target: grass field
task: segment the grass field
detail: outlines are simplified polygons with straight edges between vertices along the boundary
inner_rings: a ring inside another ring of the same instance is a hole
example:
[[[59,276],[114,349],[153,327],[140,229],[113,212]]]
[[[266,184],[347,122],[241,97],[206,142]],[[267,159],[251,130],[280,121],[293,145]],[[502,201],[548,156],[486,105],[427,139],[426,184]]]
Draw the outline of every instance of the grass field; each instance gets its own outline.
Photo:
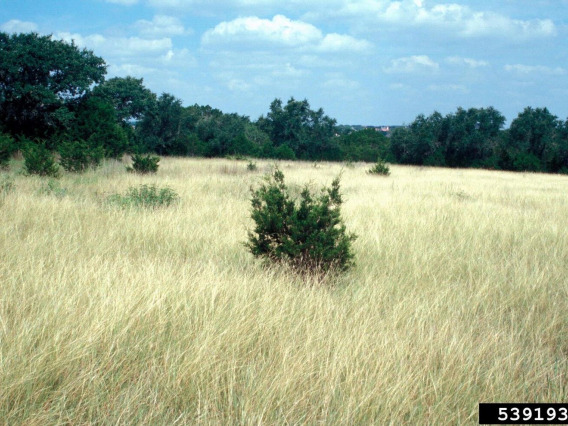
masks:
[[[356,268],[322,285],[304,281],[281,268],[265,269],[242,246],[250,227],[250,190],[270,168],[269,162],[258,162],[259,171],[249,172],[244,161],[163,158],[157,176],[140,176],[126,173],[122,164],[112,162],[83,175],[65,174],[58,182],[9,172],[0,174],[0,398],[0,423],[37,425],[56,424],[477,424],[478,402],[567,402],[568,398],[568,176],[391,166],[390,178],[367,175],[368,163],[342,168],[343,214],[348,229],[360,236],[354,243]],[[108,196],[142,184],[168,186],[180,195],[179,203],[163,209],[126,209],[106,203]],[[284,163],[280,167],[291,187],[329,185],[341,169],[341,164]]]

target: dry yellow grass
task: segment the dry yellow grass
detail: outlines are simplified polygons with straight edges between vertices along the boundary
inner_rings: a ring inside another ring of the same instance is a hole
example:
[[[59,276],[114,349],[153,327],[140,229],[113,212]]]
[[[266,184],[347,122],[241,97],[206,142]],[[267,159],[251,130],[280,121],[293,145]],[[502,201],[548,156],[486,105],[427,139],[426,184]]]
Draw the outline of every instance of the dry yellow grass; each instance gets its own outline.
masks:
[[[243,247],[250,221],[249,189],[270,166],[260,161],[257,174],[246,171],[246,162],[163,158],[157,176],[142,177],[125,173],[123,166],[109,161],[102,169],[79,176],[66,174],[60,181],[59,195],[45,190],[42,179],[14,175],[15,190],[0,197],[0,420],[6,424],[315,424],[477,424],[478,402],[565,402],[568,398],[568,177],[564,176],[392,166],[390,178],[367,175],[368,163],[343,168],[344,218],[348,229],[360,235],[354,244],[356,268],[325,286],[308,286],[282,269],[265,270]],[[144,182],[171,187],[181,196],[180,204],[161,210],[124,210],[104,204],[105,197]],[[281,167],[290,185],[329,184],[342,167],[336,164],[283,163]]]

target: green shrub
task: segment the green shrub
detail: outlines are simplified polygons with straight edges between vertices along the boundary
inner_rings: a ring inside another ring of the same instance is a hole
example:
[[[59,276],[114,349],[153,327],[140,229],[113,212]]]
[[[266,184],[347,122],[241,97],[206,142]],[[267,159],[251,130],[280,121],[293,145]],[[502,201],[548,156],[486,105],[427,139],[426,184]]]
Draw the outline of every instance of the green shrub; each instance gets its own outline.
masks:
[[[133,162],[132,167],[127,167],[127,171],[137,173],[144,174],[157,173],[159,165],[160,158],[157,156],[149,154],[147,155],[135,154],[131,157]]]
[[[109,203],[117,205],[125,208],[134,207],[153,208],[166,207],[178,201],[180,196],[172,189],[168,187],[159,188],[154,185],[141,185],[138,187],[130,187],[125,195],[116,194],[112,195],[108,198]]]
[[[38,192],[42,195],[52,195],[58,198],[62,198],[67,195],[67,189],[63,188],[57,180],[53,179],[49,179],[48,181],[43,183]]]
[[[242,154],[236,154],[232,155],[227,155],[226,158],[232,160],[240,161],[247,160],[246,156]]]
[[[379,175],[386,176],[390,175],[390,169],[388,165],[383,160],[379,158],[372,168],[368,170],[369,175],[370,174],[374,174]]]
[[[15,187],[14,181],[13,177],[12,177],[8,175],[3,175],[0,180],[0,196],[4,196],[14,191]]]
[[[527,153],[521,152],[516,155],[513,160],[513,169],[517,171],[536,172],[542,170],[542,165],[540,159],[531,153]]]
[[[71,142],[67,141],[60,144],[59,148],[60,158],[60,162],[62,166],[66,171],[80,173],[85,171],[90,167],[95,168],[99,166],[104,156],[104,148],[101,146],[91,147],[85,140],[78,140],[80,141]]]
[[[1,175],[0,178],[0,207],[3,205],[8,194],[9,194],[15,190],[14,178],[8,175]]]
[[[8,135],[0,133],[0,169],[7,169],[12,154],[16,151],[16,147],[13,139]]]
[[[274,158],[282,160],[295,160],[296,158],[295,152],[293,150],[289,145],[285,144],[278,146],[274,151]]]
[[[307,186],[302,190],[298,204],[292,199],[284,182],[284,175],[277,167],[272,175],[266,178],[266,182],[257,189],[252,191],[252,218],[255,223],[254,231],[248,233],[248,240],[245,244],[254,256],[275,262],[284,262],[299,272],[320,274],[338,270],[343,271],[354,265],[351,242],[357,237],[353,234],[348,234],[340,215],[340,207],[342,203],[339,177],[334,180],[330,188],[323,188],[320,194],[312,194]]]
[[[249,163],[247,165],[247,170],[250,171],[255,171],[257,170],[257,166],[255,162],[249,161]]]
[[[41,176],[58,177],[60,176],[60,171],[59,167],[55,161],[53,154],[50,150],[46,148],[42,142],[34,143],[28,141],[25,145],[23,152],[24,158],[24,165],[25,171],[29,174],[36,174]]]

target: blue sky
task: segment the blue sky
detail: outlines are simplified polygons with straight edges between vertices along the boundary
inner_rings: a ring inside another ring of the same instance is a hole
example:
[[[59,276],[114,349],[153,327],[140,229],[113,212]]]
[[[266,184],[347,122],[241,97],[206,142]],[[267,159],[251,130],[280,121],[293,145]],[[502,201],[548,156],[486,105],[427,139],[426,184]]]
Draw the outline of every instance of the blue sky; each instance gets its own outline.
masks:
[[[185,105],[200,104],[250,116],[253,120],[266,113],[273,98],[307,99],[313,109],[321,108],[341,124],[390,125],[409,123],[420,113],[452,113],[460,106],[464,108],[493,106],[504,114],[509,124],[526,106],[545,107],[564,121],[568,116],[568,0],[484,0],[468,1],[420,0],[219,0],[0,0],[0,30],[11,33],[32,31],[75,42],[104,58],[108,65],[108,77],[130,75],[144,78],[145,85],[156,93],[169,92],[181,99]]]

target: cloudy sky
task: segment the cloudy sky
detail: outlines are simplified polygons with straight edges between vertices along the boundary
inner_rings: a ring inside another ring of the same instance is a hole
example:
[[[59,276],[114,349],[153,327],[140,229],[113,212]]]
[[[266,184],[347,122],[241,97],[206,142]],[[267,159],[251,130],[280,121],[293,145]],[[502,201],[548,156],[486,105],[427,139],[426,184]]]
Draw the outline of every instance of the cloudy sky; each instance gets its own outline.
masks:
[[[272,99],[308,99],[313,110],[321,107],[341,124],[390,125],[409,123],[419,114],[454,112],[457,107],[496,107],[510,121],[527,106],[546,107],[564,121],[568,116],[568,0],[401,0],[48,0],[0,0],[0,30],[11,33],[32,31],[75,42],[104,58],[109,66],[108,76],[143,76],[146,86],[157,93],[168,92],[183,100],[184,105],[201,104],[249,116],[254,120],[267,112]]]

